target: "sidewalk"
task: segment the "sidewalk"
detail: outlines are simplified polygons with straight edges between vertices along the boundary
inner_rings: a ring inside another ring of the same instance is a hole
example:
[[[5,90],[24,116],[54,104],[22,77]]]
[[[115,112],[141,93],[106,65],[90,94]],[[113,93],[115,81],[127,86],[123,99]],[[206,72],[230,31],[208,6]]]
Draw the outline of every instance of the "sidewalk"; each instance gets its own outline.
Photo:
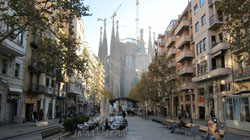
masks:
[[[39,131],[52,127],[58,126],[61,124],[58,124],[59,120],[60,119],[52,119],[54,120],[49,120],[48,126],[44,127],[37,127],[36,128],[35,123],[31,122],[29,122],[21,124],[9,124],[0,126],[0,140],[2,140],[18,136],[28,134],[34,132]]]
[[[236,134],[244,136],[249,136],[250,138],[249,130],[248,132],[236,129],[231,128],[227,128],[226,129],[226,124],[224,122],[220,122],[220,128],[225,129],[225,127],[227,132],[232,134]],[[193,119],[193,126],[206,126],[207,124],[207,120],[205,120]],[[165,118],[158,116],[148,116],[148,119],[151,120],[154,118],[157,119],[162,120],[160,121],[164,121],[168,118],[167,117]],[[187,122],[190,122],[190,119],[188,118],[185,120],[183,121]],[[179,120],[178,119],[177,117],[175,117],[171,119],[175,120]]]

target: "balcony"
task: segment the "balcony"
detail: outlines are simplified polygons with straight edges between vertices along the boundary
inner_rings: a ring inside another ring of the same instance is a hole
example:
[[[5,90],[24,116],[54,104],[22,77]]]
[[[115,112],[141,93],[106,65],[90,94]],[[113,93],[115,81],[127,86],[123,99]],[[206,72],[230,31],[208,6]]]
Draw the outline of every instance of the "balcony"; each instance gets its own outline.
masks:
[[[176,50],[178,49],[175,48],[170,48],[167,53],[167,57],[166,55],[167,59],[171,57],[176,54]]]
[[[166,42],[166,47],[168,47],[172,45],[176,40],[175,36],[169,36],[169,37]]]
[[[208,6],[211,7],[213,6],[213,2],[219,1],[221,0],[208,0]]]
[[[44,93],[45,91],[45,86],[43,85],[41,85],[34,83],[30,84],[29,87],[28,92],[33,93]]]
[[[209,21],[209,29],[212,30],[216,30],[223,24],[223,20],[222,16],[220,16],[217,14],[212,14],[214,15],[210,16]]]
[[[245,68],[241,69],[236,69],[234,72],[235,81],[237,82],[242,81],[246,81],[250,80],[250,66],[246,66]]]
[[[45,93],[49,94],[53,94],[55,92],[56,93],[57,92],[57,88],[54,89],[54,87],[45,87]]]
[[[193,67],[191,66],[182,66],[181,68],[177,70],[179,76],[189,74],[193,74]]]
[[[231,68],[216,66],[218,67],[215,67],[209,72],[205,74],[198,76],[192,78],[193,83],[194,82],[197,82],[206,80],[211,79],[222,77],[228,75],[232,73]]]
[[[212,53],[213,54],[220,51],[229,49],[230,48],[230,44],[228,43],[218,42],[220,43],[218,43],[214,46],[213,46],[211,51]]]
[[[180,52],[176,57],[176,61],[177,63],[180,62],[185,61],[183,60],[189,59],[193,57],[193,54],[191,50],[184,50]]]
[[[170,62],[169,60],[168,66],[169,68],[176,67],[176,61],[172,60]]]
[[[159,42],[159,46],[161,47],[165,47],[166,42],[165,39],[160,39]]]
[[[67,83],[67,93],[74,94],[81,94],[81,89],[76,87],[74,83]]]
[[[2,52],[8,55],[17,57],[19,56],[21,57],[25,55],[25,51],[24,47],[20,45],[14,41],[7,39],[5,39],[0,45],[0,50],[5,50]]]
[[[183,90],[195,89],[195,83],[193,83],[190,81],[191,82],[186,82],[181,85],[180,89]]]
[[[188,35],[183,35],[183,37],[182,35],[176,43],[176,47],[177,49],[181,49],[185,44],[189,44],[190,42],[190,36]]]
[[[176,29],[175,32],[176,35],[181,35],[181,33],[185,30],[189,28],[190,24],[190,23],[189,19],[182,19],[184,20],[180,20],[182,21],[178,24]]]

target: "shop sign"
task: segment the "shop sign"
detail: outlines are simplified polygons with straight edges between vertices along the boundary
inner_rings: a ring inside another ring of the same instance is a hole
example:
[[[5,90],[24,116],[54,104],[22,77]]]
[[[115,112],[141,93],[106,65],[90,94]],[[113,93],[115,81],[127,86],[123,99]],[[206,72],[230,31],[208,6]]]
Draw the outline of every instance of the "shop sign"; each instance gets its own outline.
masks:
[[[29,104],[33,103],[36,103],[36,99],[26,99],[25,103],[31,103]]]
[[[204,107],[205,99],[203,98],[198,98],[198,106]]]

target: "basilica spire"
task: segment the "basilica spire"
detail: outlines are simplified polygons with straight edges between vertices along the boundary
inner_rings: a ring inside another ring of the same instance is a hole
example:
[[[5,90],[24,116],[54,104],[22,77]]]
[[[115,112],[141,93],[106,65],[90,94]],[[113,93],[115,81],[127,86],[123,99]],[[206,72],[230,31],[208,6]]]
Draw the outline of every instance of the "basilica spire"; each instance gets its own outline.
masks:
[[[151,26],[149,26],[149,34],[148,47],[148,53],[151,57],[152,60],[154,56],[154,52],[152,44],[151,33]]]
[[[98,56],[103,63],[103,49],[102,36],[102,27],[100,27],[100,36],[99,47]]]

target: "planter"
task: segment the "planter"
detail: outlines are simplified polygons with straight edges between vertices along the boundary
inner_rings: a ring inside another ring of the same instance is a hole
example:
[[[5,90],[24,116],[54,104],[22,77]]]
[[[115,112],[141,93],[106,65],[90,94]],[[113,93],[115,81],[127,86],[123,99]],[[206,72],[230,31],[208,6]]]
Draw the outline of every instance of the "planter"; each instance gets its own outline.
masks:
[[[37,127],[49,126],[48,125],[48,121],[40,121],[35,123]]]

